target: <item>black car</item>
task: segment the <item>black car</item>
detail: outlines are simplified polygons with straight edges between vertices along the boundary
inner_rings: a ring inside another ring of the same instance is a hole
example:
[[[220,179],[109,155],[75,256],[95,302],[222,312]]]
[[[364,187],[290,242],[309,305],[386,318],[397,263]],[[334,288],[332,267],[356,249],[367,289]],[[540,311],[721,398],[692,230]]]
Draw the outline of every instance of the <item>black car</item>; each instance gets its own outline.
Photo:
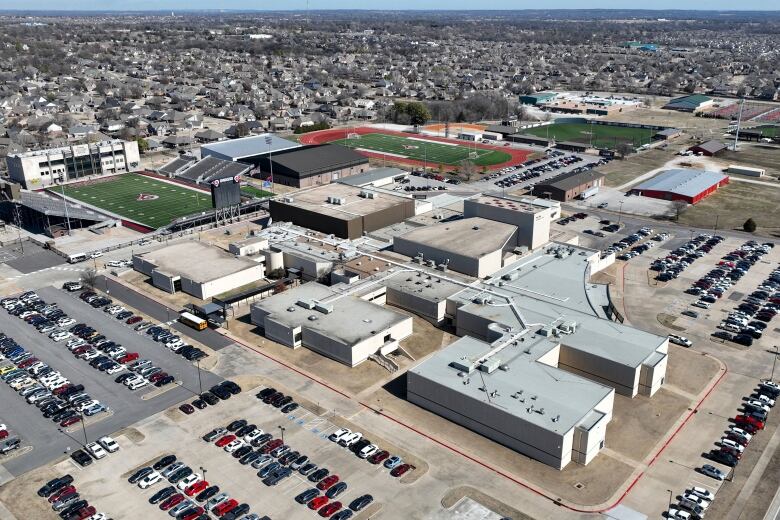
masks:
[[[257,429],[257,426],[254,424],[248,424],[244,426],[235,431],[236,436],[241,437],[243,437]]]
[[[268,387],[255,394],[258,399],[263,399],[277,392],[276,388]]]
[[[126,380],[134,376],[134,374],[129,372],[126,372],[122,374],[115,378],[115,382],[118,383],[122,383]]]
[[[716,450],[712,450],[710,453],[710,458],[715,461],[730,467],[735,467],[739,462],[737,458],[730,454],[725,452]]]
[[[153,384],[157,387],[161,387],[174,382],[175,378],[172,376],[168,375],[161,378]]]
[[[232,394],[226,389],[217,385],[210,388],[210,392],[222,400],[226,400],[230,398]]]
[[[85,507],[89,505],[87,501],[83,499],[81,499],[73,502],[59,512],[59,516],[64,519],[69,519],[72,515],[80,510]]]
[[[281,410],[282,413],[287,413],[291,412],[295,410],[299,407],[299,403],[292,402],[282,407]]]
[[[251,442],[252,446],[258,447],[264,444],[273,438],[273,435],[269,433],[265,433],[259,437]]]
[[[271,403],[274,407],[279,408],[291,403],[293,399],[292,398],[291,396],[286,396],[281,399],[278,400]]]
[[[712,334],[713,338],[714,337],[728,341],[730,341],[733,339],[733,335],[728,332],[724,331],[717,331]]]
[[[159,470],[164,468],[174,463],[177,459],[176,455],[168,455],[163,457],[159,460],[152,466],[154,470]]]
[[[220,401],[216,396],[209,392],[205,392],[199,397],[209,405],[213,406],[215,405]]]
[[[220,385],[224,388],[229,391],[232,395],[236,395],[240,393],[242,390],[240,386],[233,382],[229,380],[226,380]]]
[[[732,340],[734,342],[748,347],[752,345],[753,339],[751,335],[745,334],[736,334]]]
[[[354,500],[349,504],[349,508],[356,512],[361,510],[368,506],[373,500],[373,495],[367,494],[359,497]]]
[[[333,499],[337,498],[339,496],[347,490],[348,486],[346,482],[341,481],[337,483],[328,489],[325,494],[328,498]]]
[[[169,486],[160,490],[153,495],[149,499],[149,504],[156,504],[165,500],[175,493],[176,493],[176,488],[173,486]]]
[[[51,495],[55,492],[73,482],[73,478],[70,474],[55,478],[48,482],[37,491],[38,496],[43,497],[47,497]]]
[[[244,456],[251,452],[252,452],[252,446],[248,445],[238,448],[235,452],[231,453],[234,458],[239,459]]]
[[[299,504],[306,504],[314,498],[319,496],[319,490],[316,488],[311,488],[296,496],[295,499]]]
[[[204,400],[200,399],[196,399],[191,403],[193,407],[194,407],[200,410],[204,409],[208,406],[206,402]]]
[[[216,495],[220,490],[219,486],[213,485],[205,489],[194,498],[200,502],[206,501]]]
[[[135,484],[142,479],[154,471],[151,467],[145,467],[140,469],[128,478],[128,483]]]
[[[72,459],[81,466],[84,467],[90,465],[93,461],[92,457],[82,450],[76,450],[71,456]]]
[[[318,482],[323,479],[327,476],[329,475],[329,470],[325,468],[321,468],[313,473],[308,477],[311,482]]]
[[[239,419],[232,422],[227,426],[227,430],[231,432],[235,432],[247,425],[247,420],[243,419]]]
[[[219,519],[221,520],[235,520],[239,518],[250,510],[250,506],[246,503],[242,503]]]

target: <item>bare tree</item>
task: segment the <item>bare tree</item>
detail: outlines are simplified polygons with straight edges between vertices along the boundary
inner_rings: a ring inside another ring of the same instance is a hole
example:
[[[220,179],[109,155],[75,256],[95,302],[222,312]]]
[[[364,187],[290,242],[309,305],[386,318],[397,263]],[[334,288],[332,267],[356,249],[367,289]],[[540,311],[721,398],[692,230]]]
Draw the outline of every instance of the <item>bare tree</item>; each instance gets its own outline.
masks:
[[[682,213],[688,209],[688,203],[682,200],[675,200],[672,204],[675,211],[675,221],[679,221],[679,218]]]
[[[81,283],[85,286],[93,289],[96,285],[97,279],[97,272],[94,268],[90,268],[81,273],[80,279]]]

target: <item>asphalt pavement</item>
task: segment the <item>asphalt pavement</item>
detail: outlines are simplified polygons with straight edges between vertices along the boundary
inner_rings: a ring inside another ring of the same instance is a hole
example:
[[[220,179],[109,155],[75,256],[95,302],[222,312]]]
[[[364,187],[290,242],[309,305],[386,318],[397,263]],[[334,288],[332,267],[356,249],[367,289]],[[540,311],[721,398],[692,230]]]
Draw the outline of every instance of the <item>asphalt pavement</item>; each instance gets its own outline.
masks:
[[[111,411],[107,417],[102,414],[87,419],[87,437],[90,442],[103,435],[108,435],[190,398],[199,391],[197,368],[190,362],[163,347],[100,310],[96,310],[72,295],[50,286],[36,291],[46,302],[55,302],[71,317],[94,327],[110,339],[123,345],[131,352],[136,352],[175,377],[179,384],[154,397],[144,400],[143,395],[157,391],[156,387],[146,387],[135,392],[114,381],[118,374],[108,375],[93,368],[85,361],[75,358],[66,350],[65,341],[56,343],[24,321],[0,309],[0,329],[40,359],[60,372],[74,384],[83,384],[87,393],[108,406]],[[81,447],[85,438],[78,424],[72,428],[72,433],[58,431],[58,425],[45,418],[35,406],[29,404],[3,381],[0,385],[0,422],[4,422],[21,436],[24,445],[32,445],[32,451],[0,463],[12,474],[17,476],[54,460]],[[218,375],[201,370],[202,387],[206,389],[223,380]]]
[[[130,307],[134,308],[163,323],[173,322],[168,326],[217,351],[234,343],[212,329],[207,328],[202,331],[198,331],[176,321],[180,310],[168,307],[154,300],[147,296],[104,276],[99,276],[95,285],[99,288],[107,291],[112,299],[119,300]]]

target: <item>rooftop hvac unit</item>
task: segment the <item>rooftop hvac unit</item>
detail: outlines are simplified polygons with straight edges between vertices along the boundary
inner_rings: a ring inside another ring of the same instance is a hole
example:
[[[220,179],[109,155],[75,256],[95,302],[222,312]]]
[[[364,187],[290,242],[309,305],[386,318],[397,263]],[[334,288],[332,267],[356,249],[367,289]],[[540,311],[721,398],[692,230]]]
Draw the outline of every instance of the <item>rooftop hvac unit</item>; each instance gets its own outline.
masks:
[[[291,197],[283,197],[282,200],[283,202],[288,203],[293,203],[294,201],[295,200]]]
[[[315,315],[312,315],[308,316],[308,318],[309,321],[314,321],[318,320],[318,317]]]
[[[314,305],[314,309],[324,314],[329,314],[333,312],[333,306],[331,305],[319,304],[319,303]]]
[[[431,267],[435,267],[436,264],[434,260],[430,259],[426,261],[427,266]]]
[[[444,272],[446,272],[448,269],[447,264],[443,263],[437,265],[437,270]]]
[[[519,278],[520,274],[518,270],[515,270],[502,275],[502,280],[509,281],[515,280]]]
[[[561,333],[567,334],[571,334],[575,332],[577,327],[577,321],[570,320],[562,323],[558,327]]]
[[[378,198],[376,193],[371,191],[363,190],[364,191],[360,191],[359,196],[363,198],[372,199]]]
[[[478,369],[483,372],[491,373],[498,369],[501,363],[500,359],[494,358],[490,358],[480,363]]]
[[[306,309],[310,309],[314,308],[315,304],[314,302],[307,300],[299,300],[295,303],[299,306]]]

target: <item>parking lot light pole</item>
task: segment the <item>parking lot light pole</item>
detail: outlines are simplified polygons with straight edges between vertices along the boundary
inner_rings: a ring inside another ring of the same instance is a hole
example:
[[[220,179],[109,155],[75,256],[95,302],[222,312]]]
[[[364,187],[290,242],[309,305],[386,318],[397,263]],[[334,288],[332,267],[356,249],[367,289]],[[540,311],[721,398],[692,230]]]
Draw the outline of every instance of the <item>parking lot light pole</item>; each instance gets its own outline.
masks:
[[[671,509],[673,500],[673,492],[671,489],[667,489],[667,490],[669,494],[669,502],[668,506],[667,511]]]
[[[80,411],[81,421],[85,442],[85,447],[87,443],[88,445],[87,431],[86,433],[85,418],[83,412],[84,411]]]
[[[207,471],[205,467],[201,466],[198,468],[201,470],[202,474],[202,480],[205,481],[206,481],[206,473]]]
[[[201,370],[199,364],[200,364],[200,360],[199,358],[196,362],[198,376],[199,390],[199,396],[202,396],[203,392],[202,387],[201,374]]]
[[[281,434],[281,439],[284,444],[284,433],[286,429],[286,428],[280,425],[277,427],[279,427]]]
[[[774,376],[776,363],[778,355],[778,346],[776,345],[773,347],[775,348],[775,352],[773,356],[772,373],[771,371],[770,381],[774,381]]]

